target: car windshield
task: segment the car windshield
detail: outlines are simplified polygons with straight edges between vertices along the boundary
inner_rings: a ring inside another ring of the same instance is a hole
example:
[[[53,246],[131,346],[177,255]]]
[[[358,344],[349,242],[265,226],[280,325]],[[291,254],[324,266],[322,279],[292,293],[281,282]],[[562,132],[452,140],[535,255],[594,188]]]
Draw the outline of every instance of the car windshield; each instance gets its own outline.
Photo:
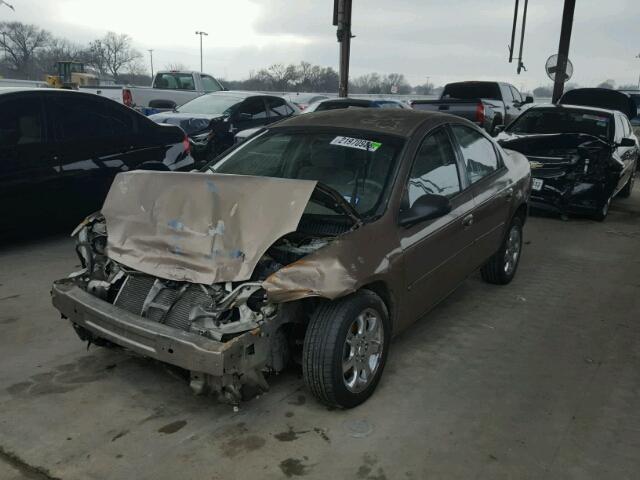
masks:
[[[176,109],[179,113],[202,114],[227,114],[230,108],[244,100],[244,98],[240,97],[225,95],[219,95],[214,93],[200,96],[188,102]]]
[[[389,184],[398,157],[405,141],[399,138],[361,131],[355,132],[336,129],[332,131],[269,131],[244,144],[208,168],[217,173],[273,177],[280,178],[314,180],[329,186],[339,193],[362,217],[372,216],[378,211]],[[306,213],[336,214],[327,210],[318,211],[319,207],[314,205],[313,210]]]
[[[555,108],[547,108],[545,109],[531,109],[525,112],[507,128],[507,132],[515,134],[543,134],[566,133],[581,133],[593,135],[608,140],[611,136],[611,117],[605,113],[574,110],[566,110]]]
[[[485,83],[466,83],[450,84],[446,85],[441,98],[448,98],[469,100],[479,98],[483,98],[499,100],[502,98],[498,84],[489,82]]]

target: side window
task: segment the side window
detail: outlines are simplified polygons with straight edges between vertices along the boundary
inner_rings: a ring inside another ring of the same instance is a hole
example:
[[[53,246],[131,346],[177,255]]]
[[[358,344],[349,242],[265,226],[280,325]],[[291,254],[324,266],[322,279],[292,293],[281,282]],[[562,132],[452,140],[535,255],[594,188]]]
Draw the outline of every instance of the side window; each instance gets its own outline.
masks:
[[[411,207],[416,200],[426,194],[435,194],[450,197],[461,191],[455,151],[447,133],[443,127],[434,133],[430,134],[424,139],[416,156],[409,179],[407,190],[408,202],[404,206]]]
[[[620,114],[615,114],[615,133],[614,138],[616,142],[620,141],[624,135],[624,129],[622,120]]]
[[[239,109],[239,113],[248,115],[251,117],[244,118],[241,120],[262,120],[268,117],[264,102],[262,97],[258,97],[256,98],[251,98],[245,101]]]
[[[513,95],[509,86],[507,85],[501,85],[500,89],[503,95],[503,101],[506,103],[512,103],[514,99],[513,100]]]
[[[470,181],[474,183],[491,174],[499,169],[500,163],[494,147],[492,143],[480,133],[471,128],[460,125],[453,125],[452,129],[462,152],[467,173]]]
[[[211,92],[220,91],[221,87],[216,80],[212,77],[208,75],[201,75],[201,81],[205,92]]]
[[[112,137],[114,125],[105,102],[79,95],[70,94],[51,98],[51,103],[55,117],[54,126],[55,135],[58,140],[66,142],[87,141]]]
[[[14,147],[18,145],[35,144],[42,143],[44,135],[44,120],[42,115],[41,100],[38,98],[30,98],[20,97],[18,98],[8,99],[0,104],[0,111],[3,113],[0,116],[0,147]]]
[[[520,92],[512,86],[508,87],[510,88],[514,101],[520,102],[521,103],[523,101]]]
[[[627,117],[623,115],[622,119],[624,130],[624,136],[629,138],[632,134],[632,129],[629,121]]]
[[[270,117],[285,117],[291,115],[293,111],[286,103],[283,99],[271,98],[267,98],[266,101],[268,106]]]

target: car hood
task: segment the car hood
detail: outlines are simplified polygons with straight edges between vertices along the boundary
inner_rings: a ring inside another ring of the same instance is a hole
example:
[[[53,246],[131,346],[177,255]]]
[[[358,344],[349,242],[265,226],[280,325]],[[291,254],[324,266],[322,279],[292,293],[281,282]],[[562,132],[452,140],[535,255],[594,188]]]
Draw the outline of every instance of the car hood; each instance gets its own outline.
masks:
[[[157,123],[176,125],[180,127],[189,135],[198,133],[207,130],[212,120],[221,118],[224,116],[220,114],[195,114],[176,112],[164,112],[149,116],[150,119]]]
[[[317,182],[306,180],[295,180],[222,174],[136,171],[117,174],[102,209],[108,230],[107,256],[131,269],[169,280],[206,284],[249,280],[258,261],[275,241],[296,229]]]

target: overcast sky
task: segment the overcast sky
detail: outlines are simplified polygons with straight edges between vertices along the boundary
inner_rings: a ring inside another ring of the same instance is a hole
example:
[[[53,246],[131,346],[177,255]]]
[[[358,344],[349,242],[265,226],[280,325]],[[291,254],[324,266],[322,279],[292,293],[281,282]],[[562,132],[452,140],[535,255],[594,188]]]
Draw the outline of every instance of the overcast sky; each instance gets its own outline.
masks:
[[[210,34],[204,38],[204,69],[215,76],[237,79],[246,78],[250,72],[277,62],[296,63],[302,60],[337,68],[338,50],[332,19],[332,0],[82,0],[7,0],[15,6],[15,13],[0,5],[0,20],[17,20],[36,24],[75,41],[84,42],[102,35],[110,30],[131,35],[137,48],[148,58],[147,49],[153,48],[156,70],[172,62],[178,62],[199,70],[199,45],[195,30],[204,30]],[[510,81],[520,87],[530,88],[549,83],[544,72],[545,58],[557,51],[563,0],[530,0],[523,61],[528,69],[519,76],[515,73],[516,65],[507,62],[507,47],[510,37],[514,0],[353,0],[352,76],[374,71],[404,73],[412,84],[423,83],[428,75],[437,86],[450,81],[470,79],[497,79]],[[610,78],[621,84],[637,83],[640,70],[640,28],[640,0],[577,0],[570,56],[575,68],[573,81],[583,85],[593,85]]]

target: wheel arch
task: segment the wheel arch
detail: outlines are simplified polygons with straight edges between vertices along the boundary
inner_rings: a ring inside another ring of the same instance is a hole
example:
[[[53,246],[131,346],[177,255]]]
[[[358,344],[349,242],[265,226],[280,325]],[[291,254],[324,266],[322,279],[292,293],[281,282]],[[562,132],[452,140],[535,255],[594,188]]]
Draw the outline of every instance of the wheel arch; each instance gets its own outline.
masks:
[[[378,280],[362,286],[361,290],[367,290],[374,293],[382,300],[386,307],[389,317],[390,325],[394,326],[397,315],[396,309],[397,305],[392,291],[384,281]]]

